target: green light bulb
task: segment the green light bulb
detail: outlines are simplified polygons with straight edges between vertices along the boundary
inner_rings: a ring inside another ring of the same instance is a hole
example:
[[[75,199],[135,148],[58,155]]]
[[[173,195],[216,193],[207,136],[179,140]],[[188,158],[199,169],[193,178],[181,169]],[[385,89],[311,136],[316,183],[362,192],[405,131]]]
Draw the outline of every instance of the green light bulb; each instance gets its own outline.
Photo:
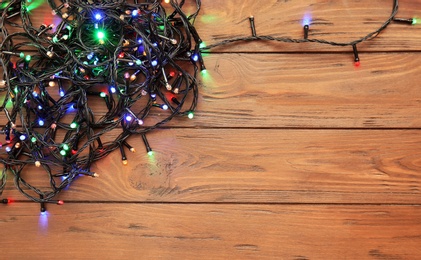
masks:
[[[194,117],[194,114],[191,110],[188,114],[188,118],[191,119],[195,118]]]
[[[150,151],[146,154],[148,154],[148,156],[153,156],[153,151]]]
[[[32,143],[35,143],[37,141],[36,137],[32,137],[31,140]]]
[[[28,63],[31,59],[31,55],[26,55],[25,59]]]
[[[420,20],[419,22],[417,18],[413,18],[412,21],[412,25],[414,25],[420,23]]]
[[[69,150],[69,146],[67,144],[63,144],[63,148],[66,152],[67,151]]]
[[[20,52],[19,57],[23,59],[25,56],[26,55],[22,52]]]
[[[65,150],[61,150],[60,153],[63,157],[64,156],[66,155],[66,151]]]
[[[105,92],[101,92],[100,95],[100,97],[105,98],[106,97],[106,93]]]
[[[70,124],[71,129],[72,128],[73,129],[77,128],[77,123],[73,122]]]
[[[98,31],[97,34],[97,38],[101,40],[102,39],[104,39],[105,35],[103,31]]]

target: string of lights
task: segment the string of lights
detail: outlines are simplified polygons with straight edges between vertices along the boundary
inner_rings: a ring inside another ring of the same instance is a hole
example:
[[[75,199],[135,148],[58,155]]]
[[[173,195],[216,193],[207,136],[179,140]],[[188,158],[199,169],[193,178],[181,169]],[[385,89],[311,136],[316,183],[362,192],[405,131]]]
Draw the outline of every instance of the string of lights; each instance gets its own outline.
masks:
[[[269,35],[258,35],[255,26],[255,19],[252,15],[249,18],[251,30],[251,36],[245,36],[230,38],[201,48],[201,51],[205,51],[226,45],[238,42],[263,41],[273,41],[291,43],[305,43],[305,42],[322,44],[334,46],[352,46],[354,57],[355,66],[360,66],[360,59],[358,54],[357,45],[365,41],[371,40],[376,37],[391,24],[392,21],[397,22],[414,25],[421,23],[420,18],[412,18],[406,19],[394,17],[397,15],[399,7],[399,0],[393,0],[393,7],[390,16],[382,23],[380,27],[360,38],[347,42],[342,42],[330,41],[323,39],[313,38],[309,38],[309,32],[311,24],[311,20],[307,18],[303,19],[303,38],[276,37]]]
[[[0,195],[5,188],[8,171],[13,177],[16,188],[29,199],[41,203],[41,212],[45,211],[45,203],[64,204],[55,197],[79,176],[99,177],[97,173],[90,171],[92,163],[106,156],[114,150],[120,150],[123,165],[127,164],[126,150],[134,152],[134,148],[128,143],[131,136],[137,136],[144,142],[148,155],[153,156],[146,134],[177,117],[193,118],[198,96],[198,83],[196,79],[200,67],[204,67],[199,48],[201,41],[193,25],[201,5],[200,0],[196,0],[196,11],[189,15],[183,12],[184,0],[134,2],[106,0],[84,0],[62,1],[58,4],[52,0],[47,1],[58,24],[44,24],[36,28],[31,21],[31,11],[39,4],[30,0],[13,0],[1,3],[0,13],[1,41],[0,49],[3,78],[0,82],[0,87],[4,100],[0,108],[7,121],[1,132],[6,137],[0,152],[0,161],[4,166],[0,180]],[[29,182],[32,166],[44,169],[50,187],[37,187]],[[107,140],[112,132],[117,136],[111,141],[102,142],[101,138],[107,133]],[[89,106],[97,100],[96,104],[103,104],[102,108]],[[11,199],[2,199],[3,204],[11,203]]]
[[[391,14],[378,29],[360,38],[347,42],[337,42],[309,37],[311,21],[304,21],[302,39],[257,34],[254,17],[250,17],[251,36],[231,38],[203,47],[202,42],[193,24],[201,8],[201,0],[195,0],[196,10],[188,16],[183,10],[186,0],[154,0],[129,3],[124,0],[86,0],[58,1],[47,0],[53,14],[60,21],[56,24],[45,24],[34,28],[31,18],[31,11],[37,4],[31,0],[16,0],[1,3],[0,10],[1,43],[0,49],[3,78],[0,82],[0,90],[4,97],[0,110],[4,112],[6,120],[5,126],[0,132],[5,135],[5,143],[0,151],[0,161],[4,166],[0,180],[0,196],[6,186],[7,171],[13,175],[16,188],[29,199],[41,203],[41,211],[45,211],[45,203],[64,204],[55,197],[80,176],[98,177],[97,173],[91,171],[92,163],[103,158],[116,149],[120,151],[123,166],[128,164],[126,151],[135,152],[135,148],[129,144],[129,138],[133,136],[142,140],[149,155],[154,156],[146,136],[149,132],[164,125],[175,117],[193,118],[198,98],[198,71],[206,72],[202,53],[221,46],[238,42],[261,41],[274,41],[292,43],[302,43],[306,42],[339,46],[352,46],[356,67],[360,64],[357,45],[376,37],[394,21],[414,25],[420,22],[417,18],[408,19],[396,18],[399,6],[398,0],[394,0]],[[49,189],[33,186],[26,178],[31,166],[42,168],[46,173],[49,183]],[[103,105],[101,109],[89,106],[96,99]],[[113,141],[108,141],[111,132],[116,136]],[[3,204],[11,203],[12,199],[2,199]],[[100,138],[106,134],[108,138],[104,143]],[[8,28],[13,28],[14,33],[9,33]]]

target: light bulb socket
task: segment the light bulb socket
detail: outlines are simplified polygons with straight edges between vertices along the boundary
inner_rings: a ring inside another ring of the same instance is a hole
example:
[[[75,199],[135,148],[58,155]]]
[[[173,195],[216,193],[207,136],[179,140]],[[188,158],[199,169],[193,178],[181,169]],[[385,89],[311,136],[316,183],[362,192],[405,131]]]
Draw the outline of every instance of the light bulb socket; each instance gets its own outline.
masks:
[[[308,37],[309,29],[309,25],[305,24],[307,25],[304,25],[303,30],[304,28],[304,39],[306,39],[307,41]]]
[[[253,37],[257,37],[256,31],[255,27],[254,16],[250,16],[249,18],[250,24],[252,35]]]
[[[360,65],[360,61],[357,48],[356,44],[354,44],[353,46],[352,44],[354,56],[354,62],[356,66],[359,66]]]

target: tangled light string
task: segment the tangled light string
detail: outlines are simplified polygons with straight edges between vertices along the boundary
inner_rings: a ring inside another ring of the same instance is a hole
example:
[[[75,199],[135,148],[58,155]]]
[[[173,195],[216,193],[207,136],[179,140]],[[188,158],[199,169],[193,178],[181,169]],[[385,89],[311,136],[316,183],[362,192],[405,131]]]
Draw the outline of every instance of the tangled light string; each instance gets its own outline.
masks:
[[[16,188],[29,199],[42,203],[50,202],[63,204],[54,197],[81,175],[96,177],[98,175],[90,170],[92,163],[104,157],[117,148],[121,151],[123,165],[127,163],[126,150],[135,151],[126,139],[134,135],[142,139],[149,155],[152,151],[145,134],[181,115],[191,119],[197,103],[198,93],[196,77],[199,69],[205,69],[199,50],[201,41],[193,25],[201,5],[201,0],[195,0],[197,10],[188,16],[182,10],[185,1],[172,0],[163,2],[159,0],[129,3],[124,0],[77,0],[56,2],[48,0],[53,14],[61,19],[60,24],[34,27],[31,21],[31,10],[37,3],[27,0],[16,0],[8,2],[2,2],[0,23],[2,40],[0,46],[1,57],[0,62],[3,69],[3,78],[0,82],[0,90],[3,94],[4,100],[0,108],[7,119],[6,125],[2,130],[6,140],[0,153],[0,161],[4,166],[0,181],[0,195],[5,187],[7,171],[12,171]],[[31,166],[43,168],[50,184],[49,189],[36,187],[26,180],[31,172]],[[106,112],[98,119],[98,113],[89,104],[91,99],[101,99]],[[121,132],[112,141],[102,142],[100,137],[114,130]],[[8,28],[14,28],[15,33],[9,33]],[[2,203],[8,203],[9,199],[4,199]],[[170,9],[171,13],[166,13],[166,9]]]
[[[196,76],[199,70],[206,71],[201,52],[236,42],[263,41],[273,41],[293,43],[309,42],[337,46],[352,46],[356,67],[360,62],[356,44],[375,38],[394,21],[413,25],[421,23],[421,19],[413,18],[407,19],[395,18],[399,8],[398,0],[393,0],[392,12],[379,28],[358,39],[347,42],[339,42],[309,37],[311,21],[307,19],[303,21],[304,37],[299,39],[256,34],[254,17],[250,17],[251,36],[229,38],[205,47],[199,47],[202,42],[193,25],[201,6],[201,0],[190,0],[196,3],[196,11],[187,16],[182,10],[186,0],[148,0],[130,3],[124,0],[81,0],[61,1],[58,6],[53,0],[48,0],[51,9],[62,21],[57,25],[43,25],[37,29],[31,25],[30,12],[37,4],[31,0],[17,0],[0,4],[0,24],[2,41],[0,47],[3,79],[0,83],[0,89],[5,98],[0,110],[5,112],[7,122],[2,132],[6,137],[6,144],[0,154],[0,163],[5,164],[0,179],[0,196],[5,186],[7,169],[13,173],[15,185],[26,197],[41,204],[41,211],[45,211],[45,202],[63,203],[53,198],[80,175],[96,177],[96,173],[89,171],[92,163],[104,157],[117,148],[121,151],[123,165],[127,163],[126,150],[135,151],[126,140],[133,135],[141,136],[148,153],[153,153],[145,134],[178,116],[193,118],[198,96]],[[50,183],[50,190],[45,192],[25,181],[24,174],[30,164],[44,168]],[[97,119],[87,100],[102,97],[106,111],[102,117]],[[101,136],[114,130],[122,132],[112,141],[102,143]],[[19,28],[21,32],[9,34],[6,26]],[[167,15],[163,3],[173,11]],[[62,131],[62,137],[56,137],[56,133]],[[24,53],[27,48],[36,51]],[[10,199],[3,199],[3,203],[9,203]]]

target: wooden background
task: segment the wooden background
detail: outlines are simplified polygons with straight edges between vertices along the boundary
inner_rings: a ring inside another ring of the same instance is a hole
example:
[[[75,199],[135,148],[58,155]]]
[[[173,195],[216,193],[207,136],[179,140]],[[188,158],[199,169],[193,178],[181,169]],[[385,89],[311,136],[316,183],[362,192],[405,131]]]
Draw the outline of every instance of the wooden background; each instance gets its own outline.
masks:
[[[14,189],[11,177],[2,196],[21,201],[8,205],[0,205],[1,257],[7,259],[91,258],[102,259],[130,259],[149,258],[180,259],[252,258],[307,259],[419,259],[421,255],[421,90],[421,27],[393,23],[375,40],[358,45],[362,65],[358,69],[353,66],[352,48],[327,46],[316,44],[295,44],[264,42],[241,43],[215,49],[204,57],[209,74],[201,80],[199,106],[194,120],[174,120],[168,127],[148,135],[156,156],[148,158],[141,140],[130,140],[139,152],[128,155],[129,165],[123,167],[118,151],[94,165],[99,178],[80,178],[58,197],[66,202],[64,206],[48,205],[48,215],[40,216],[38,204],[28,202]],[[277,1],[273,0],[203,1],[202,10],[195,26],[208,45],[230,37],[250,35],[249,16],[254,15],[258,35],[302,37],[301,20],[306,12],[312,15],[309,37],[340,41],[353,40],[374,30],[388,17],[392,8],[392,0],[356,1],[310,0]],[[401,0],[398,17],[421,16],[421,0]],[[32,18],[36,26],[51,16],[48,9],[41,7]],[[41,175],[34,172],[33,182],[42,184]]]

